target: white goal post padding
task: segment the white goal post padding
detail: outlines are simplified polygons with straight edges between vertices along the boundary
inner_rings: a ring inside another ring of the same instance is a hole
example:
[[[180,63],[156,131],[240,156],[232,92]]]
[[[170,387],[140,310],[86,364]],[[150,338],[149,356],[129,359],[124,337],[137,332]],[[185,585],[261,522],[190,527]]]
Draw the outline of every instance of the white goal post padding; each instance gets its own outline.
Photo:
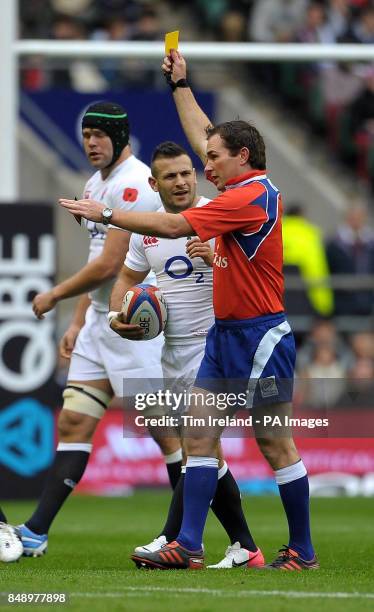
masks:
[[[304,62],[317,61],[374,61],[374,45],[354,44],[311,44],[297,43],[283,44],[249,43],[192,42],[180,44],[180,49],[187,59],[196,59],[208,61],[300,61]],[[19,56],[35,54],[41,56],[74,58],[81,57],[156,59],[161,60],[164,55],[164,43],[156,42],[65,41],[35,40],[19,40],[13,44],[14,53]]]

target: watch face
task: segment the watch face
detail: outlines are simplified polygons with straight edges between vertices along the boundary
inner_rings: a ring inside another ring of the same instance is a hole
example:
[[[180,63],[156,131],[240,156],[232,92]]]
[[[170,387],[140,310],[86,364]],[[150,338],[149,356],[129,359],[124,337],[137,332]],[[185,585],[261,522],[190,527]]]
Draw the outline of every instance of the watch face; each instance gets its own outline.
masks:
[[[104,225],[108,225],[111,219],[113,213],[112,209],[108,208],[104,208],[102,212],[102,222]]]

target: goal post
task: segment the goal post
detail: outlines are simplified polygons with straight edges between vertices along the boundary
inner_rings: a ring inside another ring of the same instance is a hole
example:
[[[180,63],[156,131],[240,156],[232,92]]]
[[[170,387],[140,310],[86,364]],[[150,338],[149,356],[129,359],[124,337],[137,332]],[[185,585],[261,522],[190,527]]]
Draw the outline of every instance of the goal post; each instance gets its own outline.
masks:
[[[312,44],[298,43],[276,44],[258,43],[191,42],[180,44],[180,50],[188,60],[220,61],[281,62],[285,61],[300,62],[325,61],[374,61],[374,45],[352,44]],[[37,55],[46,57],[87,58],[116,58],[157,59],[161,61],[164,55],[164,42],[142,42],[138,41],[124,42],[102,41],[61,41],[39,40],[19,40],[14,43],[13,48],[17,56]]]
[[[2,93],[0,99],[0,201],[11,202],[17,200],[18,190],[18,160],[16,130],[18,121],[18,81],[17,56],[14,50],[14,42],[16,35],[17,13],[17,3],[12,0],[2,0],[1,5],[0,34],[0,49],[1,65],[0,69]]]

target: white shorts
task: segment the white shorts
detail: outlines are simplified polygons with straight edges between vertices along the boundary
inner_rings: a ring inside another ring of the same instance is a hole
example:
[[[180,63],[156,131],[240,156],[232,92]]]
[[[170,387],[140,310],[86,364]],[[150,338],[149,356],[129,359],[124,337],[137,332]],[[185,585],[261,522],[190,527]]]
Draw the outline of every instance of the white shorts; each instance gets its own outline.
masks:
[[[145,408],[144,413],[147,417],[154,416],[170,415],[175,416],[184,412],[185,408],[184,398],[187,397],[193,385],[198,370],[205,351],[205,338],[201,338],[197,343],[185,345],[171,346],[165,343],[162,349],[162,354],[161,361],[163,376],[163,389],[170,391],[177,396],[184,395],[178,401],[177,407],[173,407],[172,404],[168,404],[162,403],[155,406],[149,406]]]
[[[79,334],[72,354],[68,376],[68,381],[89,381],[103,379],[108,379],[116,396],[121,397],[130,393],[126,393],[126,380],[137,379],[148,379],[160,381],[162,377],[161,360],[161,350],[164,343],[163,334],[152,340],[144,341],[133,341],[122,338],[109,327],[106,313],[97,311],[91,305],[87,310],[85,323]]]
[[[205,351],[205,337],[198,342],[181,346],[171,346],[165,343],[162,349],[161,365],[162,364],[163,377],[167,384],[175,383],[178,388],[186,387],[188,391],[194,382]]]

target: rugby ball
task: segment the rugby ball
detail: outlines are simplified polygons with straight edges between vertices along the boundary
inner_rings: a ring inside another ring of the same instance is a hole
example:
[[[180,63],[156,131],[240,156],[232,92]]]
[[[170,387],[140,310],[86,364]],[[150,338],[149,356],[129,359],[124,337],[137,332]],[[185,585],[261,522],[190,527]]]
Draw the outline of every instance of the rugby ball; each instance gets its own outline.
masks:
[[[122,312],[125,316],[126,323],[136,325],[138,325],[143,328],[145,332],[143,340],[150,340],[156,337],[164,330],[167,319],[167,308],[165,299],[161,292],[157,287],[147,284],[140,284],[133,287],[127,291],[123,299],[122,308]]]

